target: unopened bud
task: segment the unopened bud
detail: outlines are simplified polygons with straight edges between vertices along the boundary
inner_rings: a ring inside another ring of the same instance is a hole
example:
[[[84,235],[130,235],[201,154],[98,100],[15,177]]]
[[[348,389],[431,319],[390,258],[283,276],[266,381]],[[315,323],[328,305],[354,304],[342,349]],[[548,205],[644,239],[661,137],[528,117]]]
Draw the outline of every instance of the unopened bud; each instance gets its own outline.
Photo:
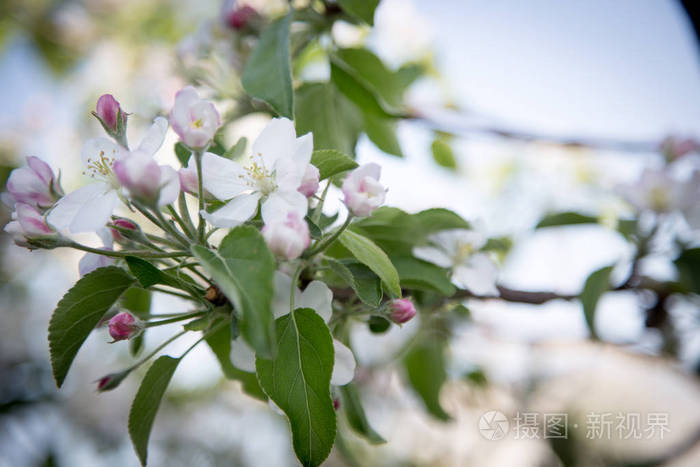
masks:
[[[310,235],[308,225],[304,219],[298,214],[294,212],[287,213],[286,218],[265,224],[262,230],[263,236],[271,251],[279,258],[292,260],[299,257],[308,246],[310,241]]]
[[[143,329],[143,323],[128,312],[120,312],[109,320],[109,334],[114,340],[113,342],[132,338],[139,334]]]
[[[396,299],[389,305],[390,311],[390,316],[391,320],[398,324],[402,324],[407,322],[411,320],[416,314],[416,310],[411,300],[407,299]]]
[[[312,196],[317,192],[319,185],[320,177],[320,173],[317,167],[311,164],[308,164],[302,179],[301,184],[298,189],[298,191],[308,198]]]
[[[227,14],[226,19],[227,24],[231,27],[236,30],[241,30],[250,25],[252,20],[258,17],[257,11],[252,7],[248,5],[245,5],[241,7],[231,11]]]
[[[63,196],[63,192],[53,171],[47,163],[38,158],[30,155],[27,159],[28,166],[16,169],[11,172],[6,185],[13,202],[22,203],[42,209],[50,208],[57,199]]]
[[[118,101],[110,94],[104,94],[98,100],[96,106],[96,110],[91,113],[96,117],[103,127],[105,131],[123,146],[126,146],[126,134],[127,114],[122,110]]]
[[[140,228],[135,222],[125,218],[117,218],[109,225],[113,240],[119,242],[124,242],[125,240],[140,239],[144,236]]]
[[[102,392],[108,391],[114,389],[127,377],[131,370],[128,369],[123,371],[115,373],[109,374],[97,380],[97,391]]]

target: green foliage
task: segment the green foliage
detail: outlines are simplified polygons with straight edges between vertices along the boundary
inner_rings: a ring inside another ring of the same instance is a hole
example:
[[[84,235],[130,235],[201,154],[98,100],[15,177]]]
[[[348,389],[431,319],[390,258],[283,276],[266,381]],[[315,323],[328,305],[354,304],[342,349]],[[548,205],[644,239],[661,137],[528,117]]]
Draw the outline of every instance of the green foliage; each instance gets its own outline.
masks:
[[[138,280],[142,287],[147,288],[157,284],[169,285],[178,288],[181,286],[180,281],[171,275],[160,270],[146,260],[132,256],[127,256],[125,259],[130,271]]]
[[[441,166],[453,170],[457,168],[457,162],[450,144],[443,138],[438,137],[431,143],[431,152],[436,163]]]
[[[396,120],[382,117],[377,115],[368,113],[364,115],[365,130],[368,137],[379,149],[389,154],[394,155],[399,157],[403,157],[403,153],[400,144],[396,135]]]
[[[381,279],[386,290],[396,297],[401,297],[401,291],[398,273],[386,253],[369,239],[357,233],[347,230],[340,235],[339,240],[342,245],[349,250],[352,255],[361,263],[366,265],[370,269]]]
[[[124,292],[135,283],[135,279],[122,269],[114,266],[109,266],[95,270],[78,281],[63,297],[59,302],[50,320],[48,333],[51,361],[54,377],[58,387],[62,385],[68,371],[80,347],[105,314],[117,301]]]
[[[443,339],[421,339],[412,346],[404,359],[404,364],[410,384],[423,401],[430,414],[442,421],[446,421],[451,418],[442,408],[439,401],[440,390],[447,379],[447,375],[445,367],[444,346]]]
[[[374,315],[369,318],[368,323],[368,327],[371,332],[377,334],[381,334],[389,330],[390,326],[391,326],[391,322],[385,318],[380,316]]]
[[[595,330],[595,314],[598,302],[600,298],[609,288],[609,283],[610,275],[613,269],[612,265],[597,270],[590,274],[587,279],[580,295],[580,299],[582,304],[585,320],[591,334],[592,338],[597,339],[597,334]]]
[[[312,154],[311,163],[319,169],[320,175],[320,180],[326,179],[335,175],[358,167],[358,164],[350,157],[339,151],[330,149],[332,150],[315,150]]]
[[[307,224],[309,229],[309,233],[311,238],[317,240],[322,238],[323,234],[322,230],[319,227],[316,223],[315,224],[309,215],[305,216],[305,220]]]
[[[247,142],[248,142],[246,137],[242,137],[222,155],[223,157],[234,160],[237,159],[243,155],[247,146]]]
[[[303,466],[316,466],[321,464],[329,454],[334,442],[336,430],[336,417],[330,393],[330,381],[334,363],[334,351],[330,331],[320,316],[313,309],[306,308],[297,310],[276,320],[277,345],[279,350],[274,360],[267,360],[257,356],[256,367],[259,381],[267,395],[282,409],[289,419],[295,453]]]
[[[346,261],[342,262],[327,257],[326,263],[335,274],[341,278],[344,284],[350,286],[363,303],[373,308],[378,307],[382,298],[382,293],[381,282],[378,276],[365,266],[359,263]]]
[[[270,357],[274,355],[275,349],[274,331],[271,308],[271,302],[274,294],[273,277],[276,266],[275,261],[260,232],[252,226],[242,226],[231,230],[221,243],[218,251],[210,250],[202,246],[194,245],[191,250],[203,267],[234,306],[240,315],[240,326],[242,335],[255,351],[261,356]]]
[[[354,431],[363,437],[372,444],[383,444],[387,441],[371,427],[368,421],[362,405],[358,388],[354,384],[350,383],[339,388],[341,399],[341,408],[345,414],[349,425]]]
[[[391,261],[394,265],[399,275],[402,288],[409,289],[414,289],[435,292],[447,297],[454,295],[456,289],[448,276],[447,271],[432,264],[410,257],[391,257]]]
[[[379,3],[379,0],[338,0],[338,3],[344,11],[372,26],[374,25],[374,16],[375,10]]]
[[[242,83],[245,90],[248,94],[265,102],[276,112],[281,116],[294,119],[294,107],[289,40],[289,31],[291,19],[290,14],[271,23],[263,32],[244,69],[242,76]]]
[[[681,284],[695,293],[700,293],[700,248],[685,249],[674,262],[679,272],[680,280]]]
[[[174,146],[174,151],[177,158],[180,163],[183,167],[186,167],[190,158],[192,154],[191,150],[186,147],[183,143],[177,142]]]
[[[585,224],[598,224],[598,218],[593,216],[587,215],[571,211],[566,212],[547,214],[536,226],[537,229],[541,228]]]
[[[305,83],[296,90],[295,97],[295,124],[298,135],[313,132],[314,146],[315,150],[328,149],[334,149],[346,154],[354,155],[357,141],[362,128],[362,119],[358,109],[341,94],[332,83]]]
[[[151,429],[164,394],[181,359],[168,356],[161,356],[150,367],[141,383],[131,407],[129,414],[128,428],[129,434],[141,464],[145,466],[147,462],[147,450]]]
[[[233,366],[230,359],[231,343],[232,335],[230,326],[226,326],[207,336],[205,340],[221,365],[222,371],[224,375],[227,379],[240,381],[244,392],[257,399],[265,401],[267,397],[262,390],[254,373],[245,372]]]

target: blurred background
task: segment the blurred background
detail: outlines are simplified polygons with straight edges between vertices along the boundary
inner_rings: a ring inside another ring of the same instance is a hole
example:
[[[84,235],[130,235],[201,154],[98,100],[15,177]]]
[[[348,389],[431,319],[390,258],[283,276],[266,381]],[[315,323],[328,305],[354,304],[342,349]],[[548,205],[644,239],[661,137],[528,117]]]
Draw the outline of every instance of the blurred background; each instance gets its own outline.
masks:
[[[409,105],[459,135],[451,141],[457,168],[449,170],[436,164],[430,149],[434,129],[424,121],[402,122],[398,132],[404,158],[384,154],[363,136],[356,149],[359,162],[379,161],[388,191],[387,204],[412,212],[440,205],[455,210],[491,236],[508,236],[513,246],[503,257],[499,283],[515,289],[577,294],[590,272],[617,262],[613,277],[624,278],[635,250],[618,232],[602,224],[537,230],[533,228],[547,212],[576,210],[614,219],[631,213],[614,188],[635,181],[643,169],[664,164],[659,147],[665,137],[700,138],[700,73],[697,38],[691,21],[681,2],[656,0],[533,1],[381,0],[373,30],[339,26],[332,31],[338,44],[364,42],[391,66],[427,59],[435,69],[409,89]],[[573,465],[566,456],[579,459],[579,465],[700,465],[700,384],[700,307],[696,296],[677,300],[670,309],[678,343],[670,354],[660,329],[648,326],[639,294],[620,292],[603,295],[595,321],[602,342],[590,342],[580,303],[555,299],[543,305],[511,304],[500,301],[467,301],[470,317],[459,324],[449,347],[451,381],[442,389],[442,402],[454,419],[446,423],[429,418],[416,397],[399,382],[399,371],[386,356],[411,338],[415,322],[378,336],[358,326],[351,337],[361,366],[375,369],[362,396],[370,422],[390,442],[377,448],[350,437],[332,453],[327,465],[426,465],[522,466]],[[74,0],[5,0],[0,3],[0,181],[32,154],[62,171],[64,188],[71,189],[81,185],[77,165],[83,140],[102,134],[90,113],[99,94],[112,93],[130,114],[130,132],[139,135],[156,115],[168,113],[177,90],[198,75],[220,94],[237,66],[214,60],[201,64],[198,49],[233,4],[212,0]],[[91,382],[131,360],[126,346],[107,345],[107,331],[94,332],[81,351],[61,392],[51,378],[46,333],[49,317],[59,299],[77,279],[79,254],[63,250],[30,252],[14,246],[9,235],[0,234],[0,466],[138,466],[127,435],[125,419],[139,378],[127,379],[117,391],[98,394]],[[243,395],[235,382],[224,380],[214,357],[207,348],[197,348],[179,368],[154,426],[150,452],[151,466],[296,465],[285,420],[266,405]],[[518,415],[567,413],[571,429],[567,441],[558,444],[541,436],[489,439],[479,429],[481,416],[498,410],[513,424]],[[651,439],[614,435],[618,414],[667,414],[664,433]],[[640,264],[645,273],[660,280],[675,278],[669,251],[660,251]],[[234,125],[228,138],[255,137],[267,117],[253,115]],[[592,415],[611,414],[613,436],[588,436]],[[154,296],[154,311],[185,307],[172,296]],[[282,9],[285,2],[243,1],[264,14]],[[168,162],[175,138],[171,134],[158,157]],[[0,226],[9,221],[10,209],[0,206]],[[685,171],[698,166],[698,154],[688,156]],[[327,69],[310,67],[304,73],[323,76]],[[445,116],[444,108],[460,109]]]

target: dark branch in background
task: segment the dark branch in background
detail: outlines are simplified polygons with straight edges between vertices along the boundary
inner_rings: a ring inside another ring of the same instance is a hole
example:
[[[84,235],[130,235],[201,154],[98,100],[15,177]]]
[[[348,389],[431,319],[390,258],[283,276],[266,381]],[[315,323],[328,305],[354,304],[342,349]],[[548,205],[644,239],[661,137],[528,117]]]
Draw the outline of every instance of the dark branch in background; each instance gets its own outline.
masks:
[[[474,294],[466,290],[460,290],[451,298],[470,298],[484,300],[501,300],[509,302],[540,305],[553,300],[573,300],[578,298],[578,295],[560,294],[552,292],[534,291],[524,291],[516,290],[501,286],[497,286],[500,296],[482,296]]]
[[[627,141],[611,138],[569,138],[551,134],[539,133],[527,131],[499,123],[496,120],[453,112],[448,113],[444,112],[432,115],[416,111],[404,117],[410,120],[423,124],[431,129],[458,135],[480,134],[499,137],[512,140],[531,143],[537,142],[557,145],[568,148],[584,148],[614,151],[628,153],[643,153],[658,152],[661,146],[660,141]]]

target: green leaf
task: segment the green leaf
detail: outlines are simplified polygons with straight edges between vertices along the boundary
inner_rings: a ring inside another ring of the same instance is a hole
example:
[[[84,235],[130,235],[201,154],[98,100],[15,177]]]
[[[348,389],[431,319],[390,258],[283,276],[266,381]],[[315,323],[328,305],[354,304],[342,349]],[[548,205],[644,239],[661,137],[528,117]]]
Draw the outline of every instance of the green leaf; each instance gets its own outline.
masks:
[[[381,280],[367,267],[359,263],[349,264],[345,264],[331,258],[326,258],[327,263],[331,270],[336,274],[349,286],[353,289],[363,303],[374,308],[378,307],[382,298]]]
[[[177,142],[174,146],[174,151],[177,158],[183,167],[186,167],[190,158],[192,154],[191,150],[186,147],[183,143]]]
[[[595,330],[595,313],[598,302],[603,293],[609,290],[609,281],[610,275],[614,266],[607,266],[595,271],[588,276],[580,296],[586,322],[593,339],[597,339],[597,334]]]
[[[125,259],[130,271],[138,280],[142,287],[147,288],[157,284],[172,285],[174,279],[168,276],[146,260],[132,256],[127,256]]]
[[[331,79],[339,91],[357,106],[361,110],[363,114],[374,114],[386,118],[393,116],[382,107],[374,94],[357,81],[357,79],[342,66],[333,61],[331,63]]]
[[[457,168],[457,163],[452,148],[449,143],[442,139],[436,138],[431,145],[431,151],[434,159],[437,164],[443,167],[448,168],[453,170]]]
[[[205,270],[242,316],[239,323],[243,337],[260,356],[269,357],[273,356],[275,351],[274,328],[271,307],[271,303],[274,293],[273,276],[275,269],[275,261],[260,232],[252,226],[241,226],[232,230],[222,241],[217,252],[195,244],[191,250]]]
[[[372,52],[364,48],[348,48],[336,50],[332,57],[333,63],[340,67],[354,78],[356,82],[374,96],[380,106],[388,113],[394,114],[400,111],[401,107],[403,90],[396,74],[387,68],[383,62]]]
[[[135,279],[122,269],[112,266],[96,269],[82,278],[62,297],[50,320],[48,333],[51,361],[54,377],[58,387],[62,385],[68,371],[79,349],[90,333],[100,321],[105,314],[128,288],[134,284]]]
[[[444,344],[441,340],[433,339],[425,339],[416,343],[409,351],[405,358],[404,363],[410,383],[414,389],[423,401],[430,414],[443,421],[447,421],[451,418],[442,408],[439,401],[440,390],[447,378],[444,356]]]
[[[289,42],[289,31],[291,19],[291,15],[287,15],[269,25],[262,33],[259,40],[245,66],[242,76],[243,87],[248,94],[269,104],[275,112],[282,116],[292,119],[294,118],[293,104],[293,94]]]
[[[456,289],[450,280],[447,271],[432,264],[410,257],[391,257],[391,261],[394,265],[399,275],[400,281],[403,288],[433,291],[447,297],[454,295]]]
[[[297,89],[295,95],[295,122],[297,133],[302,134],[312,131],[315,149],[334,149],[346,154],[354,154],[358,138],[362,128],[362,120],[358,109],[342,95],[332,83],[306,83]]]
[[[311,238],[314,239],[318,240],[318,239],[322,238],[323,234],[321,230],[313,221],[309,215],[305,216],[305,221],[306,221],[309,228],[309,233]]]
[[[358,167],[358,163],[348,156],[339,151],[330,149],[332,150],[316,150],[312,152],[311,163],[319,169],[320,175],[320,181],[342,172]]]
[[[256,357],[256,367],[259,381],[266,393],[285,413],[289,419],[295,453],[303,466],[319,466],[329,454],[334,442],[336,430],[336,418],[330,393],[330,382],[334,361],[334,352],[331,334],[323,320],[313,309],[305,308],[295,311],[276,320],[277,343],[279,350],[274,361]]]
[[[593,216],[581,214],[581,213],[570,211],[568,212],[562,212],[549,214],[542,218],[535,228],[537,229],[541,228],[571,225],[586,224],[598,224],[598,218]]]
[[[443,230],[454,229],[471,229],[470,224],[460,216],[452,211],[442,208],[432,208],[416,213],[412,217],[417,223],[420,230],[420,234],[424,236]]]
[[[247,137],[240,137],[236,143],[223,154],[223,157],[234,160],[242,156],[247,146]]]
[[[403,157],[402,150],[396,134],[396,123],[395,119],[390,119],[374,114],[364,114],[365,130],[368,137],[379,149],[389,154],[395,155],[399,157]]]
[[[160,356],[150,367],[141,383],[131,407],[129,415],[128,426],[129,434],[141,464],[145,466],[147,462],[147,450],[150,434],[160,403],[180,360],[169,356]]]
[[[680,282],[688,289],[696,293],[700,293],[700,248],[685,249],[674,262],[679,272]]]
[[[223,373],[227,379],[240,381],[244,392],[249,395],[260,400],[266,401],[267,397],[262,390],[259,385],[255,374],[251,373],[245,372],[233,366],[230,360],[231,342],[231,327],[227,326],[222,328],[210,335],[205,339],[207,343],[219,362]]]
[[[395,73],[396,77],[395,79],[401,88],[401,89],[405,90],[411,85],[419,78],[424,75],[426,71],[425,67],[419,64],[413,63],[402,65]]]
[[[338,0],[338,3],[344,11],[372,26],[374,25],[374,16],[375,10],[379,3],[379,0]]]
[[[339,387],[341,398],[341,406],[347,418],[349,424],[352,429],[366,439],[372,444],[383,444],[387,441],[371,427],[368,421],[361,403],[360,395],[358,389],[354,384],[351,383],[346,385]]]
[[[131,286],[123,295],[120,302],[122,307],[128,310],[135,315],[139,317],[143,317],[149,314],[151,306],[151,292],[140,287],[136,286]]]
[[[385,318],[377,315],[374,315],[369,317],[368,323],[368,327],[372,333],[381,334],[387,331],[391,327],[391,322]]]
[[[339,237],[340,243],[351,252],[356,259],[371,269],[382,281],[387,290],[396,297],[401,297],[401,291],[398,274],[395,268],[384,251],[375,244],[369,239],[359,234],[349,230],[345,230]]]

